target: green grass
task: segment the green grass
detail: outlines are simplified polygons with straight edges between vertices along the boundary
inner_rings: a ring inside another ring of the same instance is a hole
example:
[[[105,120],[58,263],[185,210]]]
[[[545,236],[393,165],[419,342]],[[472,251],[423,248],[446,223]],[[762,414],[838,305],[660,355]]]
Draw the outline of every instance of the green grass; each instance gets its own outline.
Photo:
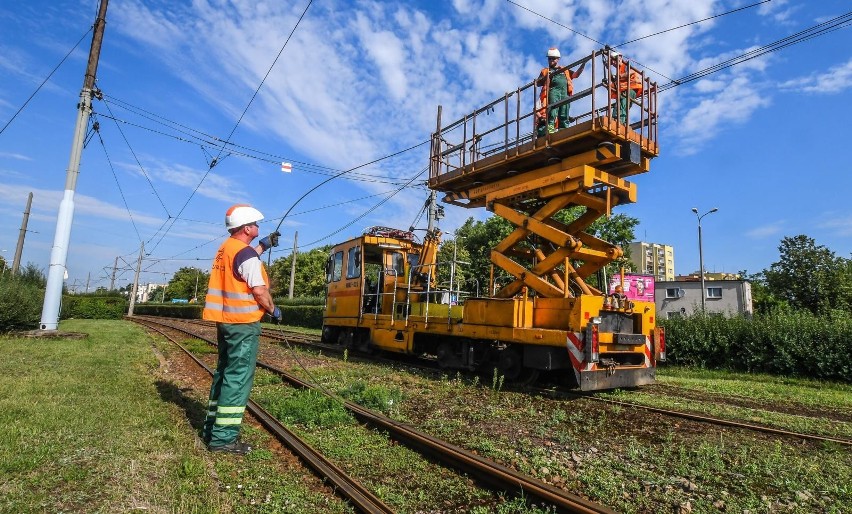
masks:
[[[694,513],[735,512],[845,512],[852,499],[852,452],[835,444],[803,443],[797,439],[762,437],[749,431],[722,429],[708,425],[679,421],[627,407],[616,407],[585,399],[553,400],[525,393],[495,389],[490,375],[480,378],[455,374],[436,379],[399,366],[350,361],[344,368],[332,357],[329,366],[311,368],[311,375],[328,388],[338,392],[369,387],[396,388],[403,393],[394,418],[545,481],[627,513],[687,511],[687,503]],[[660,381],[664,384],[698,388],[706,392],[756,401],[774,401],[849,413],[851,398],[848,385],[800,379],[664,368]],[[801,416],[751,411],[748,416],[762,415],[774,423],[848,434],[850,423],[834,422]],[[641,389],[617,393],[628,400],[667,401],[653,398]],[[731,407],[729,415],[742,420],[747,410]],[[711,406],[719,414],[730,406]]]
[[[785,403],[792,401],[801,405],[823,408],[832,408],[847,412],[852,411],[852,384],[799,378],[783,377],[758,373],[740,373],[673,366],[658,367],[657,379],[663,384],[737,396],[747,393],[747,397],[752,400],[764,400]]]
[[[159,361],[152,350],[151,338],[135,325],[124,321],[63,321],[60,330],[89,333],[85,339],[38,339],[0,338],[0,425],[0,512],[18,513],[39,512],[123,512],[132,511],[205,513],[224,512],[349,512],[348,508],[334,496],[306,488],[303,468],[284,470],[268,450],[256,451],[246,458],[208,453],[194,435],[196,426],[204,414],[203,398],[194,397],[177,384],[158,376]],[[261,444],[266,436],[248,428],[246,437]],[[168,352],[169,345],[161,343],[156,346]]]

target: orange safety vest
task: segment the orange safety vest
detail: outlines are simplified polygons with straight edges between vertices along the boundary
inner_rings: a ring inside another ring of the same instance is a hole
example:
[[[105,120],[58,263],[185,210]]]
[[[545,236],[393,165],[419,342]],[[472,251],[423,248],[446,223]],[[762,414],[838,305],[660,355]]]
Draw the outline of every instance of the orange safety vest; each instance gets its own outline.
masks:
[[[636,70],[631,68],[629,78],[627,74],[627,64],[623,61],[619,61],[618,80],[618,90],[623,92],[629,88],[635,91],[637,96],[641,95],[643,91],[642,79],[640,74]],[[614,83],[610,85],[610,98],[614,99],[619,96]]]
[[[546,123],[547,117],[546,113],[548,104],[548,93],[550,83],[549,68],[543,68],[540,73],[540,77],[543,75],[547,76],[546,81],[541,90],[538,103],[537,101],[536,121]],[[569,96],[573,94],[573,83],[570,70],[566,69],[564,71],[567,81],[567,92]]]
[[[226,323],[252,323],[260,320],[265,312],[258,304],[254,297],[248,284],[234,275],[234,260],[238,252],[250,246],[234,238],[228,238],[220,247],[213,262],[203,313],[203,319]],[[262,276],[267,287],[270,281],[261,261]]]

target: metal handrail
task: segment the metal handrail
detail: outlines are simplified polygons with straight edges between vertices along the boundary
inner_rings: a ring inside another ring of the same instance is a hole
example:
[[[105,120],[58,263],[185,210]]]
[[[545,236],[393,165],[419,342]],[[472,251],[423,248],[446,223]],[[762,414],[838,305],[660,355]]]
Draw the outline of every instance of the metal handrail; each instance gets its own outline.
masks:
[[[639,146],[650,150],[652,144],[656,144],[658,132],[657,103],[657,84],[626,60],[626,77],[623,81],[617,67],[622,61],[611,56],[607,47],[556,70],[557,72],[574,69],[582,63],[591,61],[589,86],[563,100],[544,106],[536,106],[541,89],[536,84],[537,78],[446,125],[441,125],[440,112],[436,130],[432,139],[430,178],[461,169],[466,173],[475,171],[479,160],[502,151],[517,154],[521,151],[520,146],[532,140],[533,144],[541,137],[550,139],[550,133],[539,137],[534,126],[531,133],[522,132],[521,125],[529,118],[534,118],[537,111],[543,108],[547,111],[565,105],[584,107],[581,113],[570,117],[571,123],[588,118],[594,122],[601,118],[607,130],[622,132],[626,140],[629,132],[638,132]],[[613,95],[611,91],[629,90],[630,72],[637,72],[642,83],[642,93],[634,99],[628,98],[624,124],[618,122],[621,111],[620,93]],[[631,119],[631,107],[638,107],[638,119]],[[489,124],[483,115],[494,114],[497,119]],[[461,142],[451,142],[454,137],[461,136]],[[587,80],[582,76],[575,81]],[[511,109],[510,102],[514,102],[515,108]],[[496,108],[503,104],[503,109]]]

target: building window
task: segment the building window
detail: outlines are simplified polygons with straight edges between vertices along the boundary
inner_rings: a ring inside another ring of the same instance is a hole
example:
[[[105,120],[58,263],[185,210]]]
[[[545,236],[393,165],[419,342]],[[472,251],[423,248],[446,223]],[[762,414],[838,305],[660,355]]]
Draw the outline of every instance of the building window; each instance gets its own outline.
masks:
[[[722,288],[720,287],[708,287],[707,290],[707,298],[722,298]]]
[[[679,296],[678,297],[679,288],[667,288],[666,291],[666,298],[678,298]]]

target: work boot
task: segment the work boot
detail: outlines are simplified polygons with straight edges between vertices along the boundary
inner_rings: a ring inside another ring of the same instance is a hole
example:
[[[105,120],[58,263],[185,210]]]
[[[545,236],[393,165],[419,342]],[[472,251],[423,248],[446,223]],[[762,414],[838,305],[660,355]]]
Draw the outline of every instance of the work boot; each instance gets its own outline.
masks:
[[[243,455],[249,453],[253,449],[251,445],[237,440],[220,446],[208,446],[209,451],[214,452],[223,452]]]

